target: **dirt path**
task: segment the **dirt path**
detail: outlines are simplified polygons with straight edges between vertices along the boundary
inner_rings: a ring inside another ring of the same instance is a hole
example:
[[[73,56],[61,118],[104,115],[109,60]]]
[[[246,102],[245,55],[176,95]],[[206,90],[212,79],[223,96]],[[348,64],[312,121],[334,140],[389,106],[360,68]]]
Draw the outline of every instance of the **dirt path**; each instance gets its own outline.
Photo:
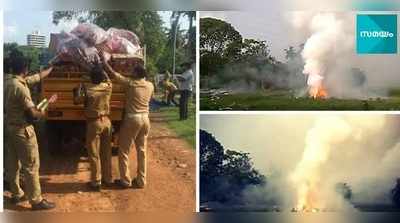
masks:
[[[45,198],[55,202],[58,206],[54,211],[64,212],[85,211],[155,211],[160,210],[164,211],[185,212],[195,211],[195,182],[196,178],[195,155],[195,151],[183,140],[176,137],[173,132],[166,127],[165,122],[159,112],[151,114],[152,126],[148,144],[148,186],[144,189],[103,189],[102,192],[88,192],[85,184],[89,178],[89,164],[85,156],[77,155],[78,152],[66,154],[48,159],[42,159],[41,168],[41,182],[43,194]],[[26,202],[21,203],[17,206],[12,205],[7,201],[5,200],[4,210],[28,210],[29,204]],[[136,173],[136,151],[132,149],[131,158],[131,174]],[[113,156],[113,177],[118,178],[119,173],[117,168],[118,164],[117,156]],[[5,191],[6,200],[9,193]]]

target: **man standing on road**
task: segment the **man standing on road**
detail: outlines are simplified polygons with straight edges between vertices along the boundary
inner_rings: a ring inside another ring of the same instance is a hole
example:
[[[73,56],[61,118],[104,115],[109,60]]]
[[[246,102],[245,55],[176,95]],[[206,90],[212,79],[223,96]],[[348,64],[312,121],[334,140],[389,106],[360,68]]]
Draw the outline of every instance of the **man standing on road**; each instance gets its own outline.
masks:
[[[191,63],[185,63],[182,65],[186,71],[181,75],[176,75],[176,76],[180,82],[180,99],[179,103],[180,109],[180,120],[186,120],[188,117],[188,107],[189,99],[190,99],[193,88],[193,72],[191,68]]]
[[[91,180],[88,184],[89,188],[94,191],[101,191],[102,185],[109,186],[112,184],[112,150],[111,146],[112,132],[112,125],[109,118],[110,112],[110,102],[112,91],[112,83],[100,67],[97,67],[90,72],[91,83],[83,85],[84,94],[74,95],[74,103],[77,104],[84,102],[85,110],[85,116],[87,121],[86,134],[86,145],[88,153],[91,171]]]
[[[26,78],[28,73],[28,61],[23,55],[17,55],[10,59],[11,68],[14,75],[12,80],[8,81],[5,97],[5,111],[7,115],[5,126],[12,146],[8,152],[9,165],[8,172],[9,182],[12,195],[12,202],[16,204],[25,199],[28,199],[33,210],[42,210],[55,208],[55,204],[43,199],[41,195],[41,188],[39,180],[39,169],[40,163],[38,145],[36,135],[31,120],[40,118],[44,116],[44,112],[37,109],[32,100],[31,95]],[[49,68],[30,77],[29,84],[39,83],[40,80],[48,76],[53,68]],[[20,167],[25,181],[25,191],[22,190],[19,183],[19,173]]]
[[[120,131],[119,164],[120,179],[115,182],[124,189],[132,186],[136,188],[144,188],[146,184],[146,161],[147,139],[150,130],[149,109],[149,104],[154,92],[154,87],[152,83],[146,80],[147,76],[147,73],[143,65],[136,65],[130,77],[125,77],[113,70],[113,68],[105,61],[104,56],[102,58],[107,72],[116,82],[125,86],[126,97],[125,102],[125,113]],[[137,152],[137,176],[132,182],[129,170],[129,155],[132,144],[135,145]]]

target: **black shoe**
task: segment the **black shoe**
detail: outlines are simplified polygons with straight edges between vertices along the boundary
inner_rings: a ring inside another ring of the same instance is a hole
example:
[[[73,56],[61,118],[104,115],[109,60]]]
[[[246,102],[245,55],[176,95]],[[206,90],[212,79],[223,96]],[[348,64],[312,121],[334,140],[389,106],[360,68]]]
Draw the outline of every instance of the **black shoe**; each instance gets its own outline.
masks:
[[[27,200],[27,198],[24,194],[23,196],[19,197],[14,196],[10,198],[11,203],[15,205],[19,203]]]
[[[94,185],[90,182],[87,183],[88,188],[92,191],[99,192],[101,191],[101,186],[100,184]]]
[[[131,187],[132,186],[128,185],[120,180],[121,179],[118,179],[114,181],[114,184],[123,189],[127,189]]]
[[[132,180],[132,187],[136,189],[143,189],[144,187],[144,185],[139,184],[136,178]]]
[[[111,182],[101,181],[101,185],[105,187],[109,188],[113,186],[113,182]]]
[[[32,204],[32,210],[36,211],[37,210],[48,210],[53,209],[57,206],[55,204],[44,199],[42,199],[42,201],[36,204]]]

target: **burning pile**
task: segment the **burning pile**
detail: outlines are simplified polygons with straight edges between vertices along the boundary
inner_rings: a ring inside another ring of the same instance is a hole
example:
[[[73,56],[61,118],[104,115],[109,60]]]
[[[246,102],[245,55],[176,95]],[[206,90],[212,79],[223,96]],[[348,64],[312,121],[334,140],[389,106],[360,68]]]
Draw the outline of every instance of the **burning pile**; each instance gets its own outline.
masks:
[[[343,53],[348,52],[352,45],[349,41],[351,38],[345,29],[344,21],[336,15],[332,13],[319,13],[313,16],[309,27],[312,33],[306,42],[303,49],[302,56],[305,63],[303,73],[307,76],[308,92],[310,97],[315,98],[325,98],[329,97],[326,85],[326,77],[331,69],[336,65],[336,61]]]
[[[307,133],[306,146],[301,160],[290,177],[291,182],[293,182],[296,187],[297,193],[296,205],[293,211],[301,211],[312,212],[328,208],[328,203],[330,199],[330,188],[326,188],[325,182],[326,182],[321,173],[321,170],[329,158],[334,143],[342,141],[350,135],[352,131],[351,126],[340,118],[336,117],[325,117],[317,120],[315,126]]]

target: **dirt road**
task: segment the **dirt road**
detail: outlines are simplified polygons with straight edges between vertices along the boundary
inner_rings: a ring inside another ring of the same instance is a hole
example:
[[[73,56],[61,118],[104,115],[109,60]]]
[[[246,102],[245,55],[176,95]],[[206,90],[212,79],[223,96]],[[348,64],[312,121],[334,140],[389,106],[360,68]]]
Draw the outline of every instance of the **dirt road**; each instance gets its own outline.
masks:
[[[176,137],[173,132],[166,127],[165,121],[160,113],[151,114],[152,126],[148,144],[148,186],[144,189],[122,189],[113,188],[103,189],[102,192],[89,192],[85,184],[89,178],[89,164],[87,158],[77,151],[69,152],[64,152],[58,156],[45,157],[41,161],[40,179],[44,198],[54,201],[57,205],[56,212],[93,211],[99,212],[118,211],[158,211],[156,210],[179,212],[188,212],[195,211],[195,181],[196,177],[195,166],[195,151],[183,140]],[[28,202],[21,203],[17,206],[11,205],[7,198],[10,194],[5,191],[5,210],[28,210],[29,206]],[[131,157],[131,174],[136,173],[136,150],[132,150]],[[118,179],[118,163],[117,156],[113,155],[113,177]]]

